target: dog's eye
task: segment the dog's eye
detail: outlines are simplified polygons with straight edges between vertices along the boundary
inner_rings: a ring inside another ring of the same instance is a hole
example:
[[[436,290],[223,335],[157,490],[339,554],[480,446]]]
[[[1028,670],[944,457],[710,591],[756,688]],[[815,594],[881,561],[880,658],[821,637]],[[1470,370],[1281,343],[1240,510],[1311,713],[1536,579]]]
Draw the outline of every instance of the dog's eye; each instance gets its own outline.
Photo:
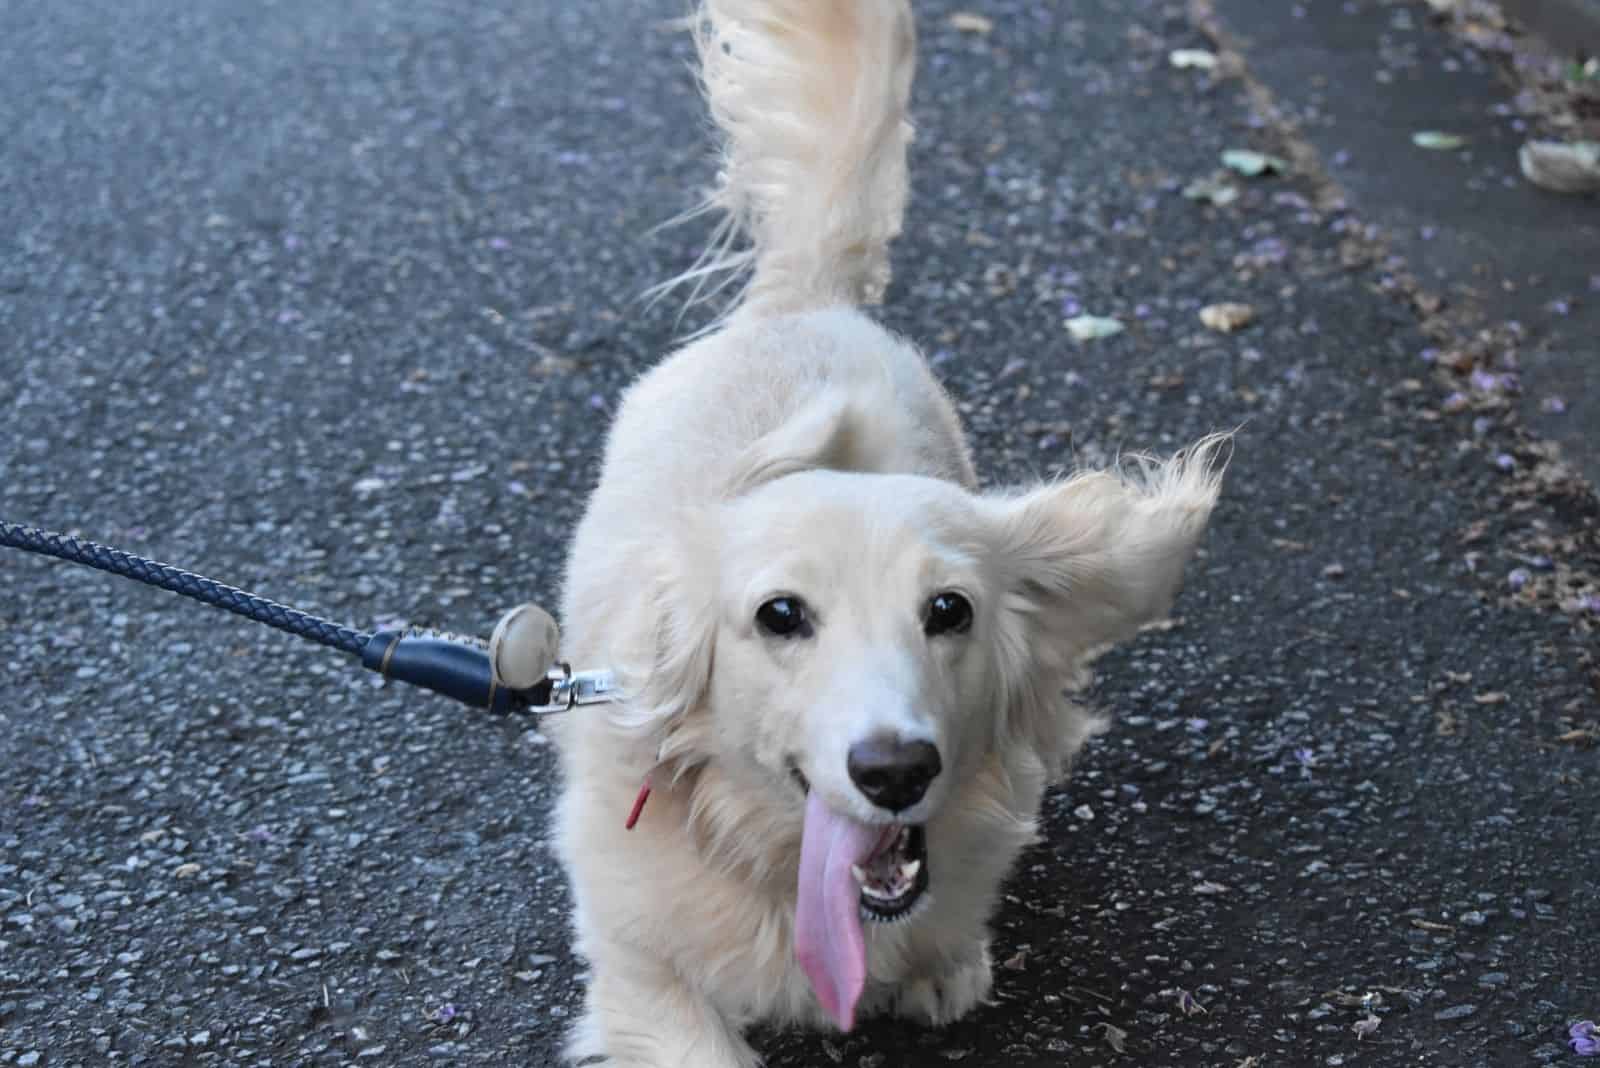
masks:
[[[964,633],[971,627],[973,612],[970,602],[960,594],[947,591],[934,595],[928,603],[924,626],[926,635],[933,636],[949,633]]]
[[[796,597],[785,596],[774,598],[763,603],[756,612],[756,621],[761,628],[771,634],[779,637],[808,636],[811,630],[805,603]]]

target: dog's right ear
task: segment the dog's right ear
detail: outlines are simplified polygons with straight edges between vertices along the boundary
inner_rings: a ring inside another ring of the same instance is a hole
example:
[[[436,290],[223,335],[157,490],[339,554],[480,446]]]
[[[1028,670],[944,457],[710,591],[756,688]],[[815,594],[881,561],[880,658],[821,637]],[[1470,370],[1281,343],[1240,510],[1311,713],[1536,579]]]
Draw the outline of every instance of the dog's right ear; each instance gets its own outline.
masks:
[[[664,752],[670,738],[705,696],[709,687],[716,642],[716,538],[709,519],[696,510],[683,509],[664,517],[658,528],[657,545],[648,569],[650,588],[643,602],[644,617],[634,624],[645,631],[636,647],[650,646],[650,663],[626,665],[622,681],[629,698],[612,707],[612,723],[631,734],[648,737]]]

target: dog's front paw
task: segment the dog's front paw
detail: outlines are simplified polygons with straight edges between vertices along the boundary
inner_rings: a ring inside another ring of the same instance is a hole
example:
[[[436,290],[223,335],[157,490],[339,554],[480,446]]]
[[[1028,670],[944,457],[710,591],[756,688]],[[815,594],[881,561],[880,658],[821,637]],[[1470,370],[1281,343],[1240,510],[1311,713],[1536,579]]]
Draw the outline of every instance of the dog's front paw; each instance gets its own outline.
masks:
[[[736,1028],[708,999],[654,959],[608,954],[605,971],[597,963],[595,977],[589,988],[585,1010],[568,1038],[566,1063],[581,1068],[759,1068],[760,1060]]]
[[[894,996],[894,1007],[897,1015],[941,1027],[963,1017],[980,1004],[987,1003],[992,987],[992,973],[990,956],[986,945],[980,949],[976,958],[940,975],[910,979],[901,984]]]

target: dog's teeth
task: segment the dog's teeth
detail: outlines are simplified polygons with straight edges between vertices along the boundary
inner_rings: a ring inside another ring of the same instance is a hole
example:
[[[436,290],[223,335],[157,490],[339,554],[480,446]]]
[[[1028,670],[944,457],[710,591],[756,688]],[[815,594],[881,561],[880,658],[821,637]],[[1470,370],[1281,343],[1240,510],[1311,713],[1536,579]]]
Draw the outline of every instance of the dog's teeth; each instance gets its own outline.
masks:
[[[860,865],[854,864],[851,867],[851,874],[858,883],[865,886],[868,878],[864,869]]]
[[[904,863],[899,866],[899,875],[905,882],[910,883],[915,880],[920,870],[922,863],[921,859],[915,859]]]

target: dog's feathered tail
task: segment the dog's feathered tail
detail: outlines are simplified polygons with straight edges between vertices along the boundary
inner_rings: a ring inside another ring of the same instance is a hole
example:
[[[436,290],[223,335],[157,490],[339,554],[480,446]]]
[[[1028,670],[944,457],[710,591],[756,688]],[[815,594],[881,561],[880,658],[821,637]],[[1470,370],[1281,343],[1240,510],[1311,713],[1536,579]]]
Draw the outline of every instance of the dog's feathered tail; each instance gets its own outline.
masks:
[[[701,294],[711,279],[723,279],[711,291],[749,275],[731,313],[772,315],[838,303],[878,303],[889,278],[888,245],[900,230],[908,189],[905,154],[911,137],[908,108],[915,58],[915,32],[909,0],[704,0],[695,20],[704,92],[722,139],[719,182],[702,209],[724,215],[717,236],[699,264],[668,285],[692,280]]]

